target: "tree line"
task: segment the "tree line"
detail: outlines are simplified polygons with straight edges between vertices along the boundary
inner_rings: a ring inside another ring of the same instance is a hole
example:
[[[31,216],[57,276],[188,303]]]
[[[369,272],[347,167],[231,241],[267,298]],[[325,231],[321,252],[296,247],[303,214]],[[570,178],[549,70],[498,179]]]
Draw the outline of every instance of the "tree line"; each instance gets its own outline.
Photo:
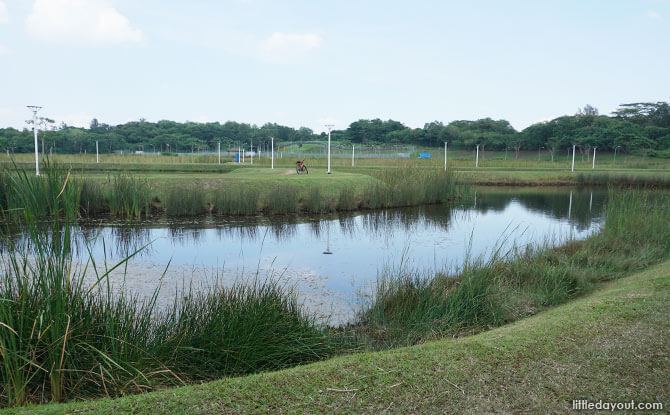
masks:
[[[481,150],[510,150],[518,155],[518,151],[544,149],[552,155],[573,145],[582,153],[588,153],[595,147],[602,151],[618,151],[670,158],[670,104],[666,102],[623,104],[609,116],[599,114],[597,109],[589,105],[578,110],[576,114],[534,124],[517,132],[508,121],[485,118],[472,121],[458,120],[445,124],[439,121],[427,123],[421,128],[410,128],[396,120],[364,119],[353,122],[346,129],[332,131],[332,139],[342,143],[367,144],[390,147],[401,144],[408,144],[427,147],[437,147],[448,141],[450,148],[471,149],[479,144]],[[220,141],[223,150],[240,147],[267,147],[272,136],[277,143],[319,141],[325,140],[326,133],[316,134],[313,130],[303,127],[297,129],[272,123],[261,126],[233,121],[206,123],[164,121],[150,122],[142,119],[114,126],[92,120],[88,129],[63,124],[55,128],[51,119],[41,118],[39,122],[39,137],[42,153],[74,153],[95,152],[96,140],[101,153],[134,151],[180,153],[216,150]],[[29,121],[23,131],[12,128],[0,129],[0,145],[5,150],[18,153],[33,152],[32,126]]]

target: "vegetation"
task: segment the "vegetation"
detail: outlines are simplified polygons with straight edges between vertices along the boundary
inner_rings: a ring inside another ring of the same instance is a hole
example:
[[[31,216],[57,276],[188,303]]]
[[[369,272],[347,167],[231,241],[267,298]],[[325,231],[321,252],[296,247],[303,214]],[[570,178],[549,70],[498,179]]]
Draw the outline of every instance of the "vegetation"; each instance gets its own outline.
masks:
[[[360,353],[281,371],[219,380],[199,385],[182,387],[120,398],[10,409],[9,415],[68,413],[104,415],[124,413],[149,414],[292,413],[373,413],[385,411],[403,413],[474,413],[489,412],[518,413],[570,412],[573,399],[649,402],[662,402],[667,407],[667,375],[670,370],[668,358],[670,321],[667,317],[670,312],[670,261],[607,285],[598,292],[523,320],[469,337],[439,340],[416,346],[385,351]]]
[[[573,116],[563,116],[547,122],[538,123],[518,132],[505,120],[480,119],[475,121],[457,120],[446,125],[438,121],[427,123],[421,128],[412,129],[395,120],[383,121],[379,119],[354,121],[346,129],[332,132],[335,142],[350,144],[369,145],[373,151],[391,151],[401,145],[441,147],[446,140],[453,149],[472,149],[479,144],[481,150],[511,150],[517,159],[520,151],[544,149],[549,152],[552,160],[561,152],[575,145],[580,153],[580,158],[589,158],[594,148],[600,152],[617,150],[624,153],[663,157],[670,157],[670,104],[666,102],[622,104],[611,116],[599,115],[597,109],[587,105]],[[215,151],[220,142],[223,150],[234,154],[239,148],[248,149],[254,143],[254,149],[268,153],[272,136],[279,149],[294,142],[305,153],[323,148],[324,133],[317,135],[310,129],[302,127],[298,129],[269,123],[260,127],[231,121],[224,123],[179,123],[165,120],[154,123],[141,120],[115,126],[99,123],[95,118],[88,129],[71,127],[64,124],[55,129],[41,132],[42,153],[95,153],[96,141],[102,153],[164,152],[171,155],[189,153],[195,155],[202,151]],[[14,153],[27,153],[33,151],[30,130],[0,129],[0,142],[4,142],[4,148]]]

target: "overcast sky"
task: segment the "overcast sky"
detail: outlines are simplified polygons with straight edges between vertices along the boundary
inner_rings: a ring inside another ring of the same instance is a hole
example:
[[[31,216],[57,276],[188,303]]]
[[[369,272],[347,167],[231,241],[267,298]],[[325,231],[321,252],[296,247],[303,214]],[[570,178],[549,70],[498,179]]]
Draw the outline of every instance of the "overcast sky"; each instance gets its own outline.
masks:
[[[85,127],[93,117],[112,125],[132,120],[221,121],[232,120],[260,124],[274,122],[295,127],[306,126],[320,132],[326,122],[341,128],[360,118],[394,119],[416,128],[427,122],[488,117],[508,119],[516,129],[573,112],[588,103],[607,114],[624,102],[670,100],[670,0],[444,1],[351,1],[189,0],[0,0],[0,126],[23,127],[30,114],[25,105],[43,105],[41,115]]]

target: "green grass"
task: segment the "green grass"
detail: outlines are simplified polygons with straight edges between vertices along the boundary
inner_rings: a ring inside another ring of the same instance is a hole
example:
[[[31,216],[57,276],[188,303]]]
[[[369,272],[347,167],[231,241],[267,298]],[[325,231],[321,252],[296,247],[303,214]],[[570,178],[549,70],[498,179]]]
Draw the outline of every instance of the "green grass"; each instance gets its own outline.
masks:
[[[564,413],[570,411],[573,399],[662,402],[668,406],[667,378],[670,371],[670,301],[670,261],[609,284],[589,296],[505,326],[472,336],[455,339],[446,339],[389,351],[361,353],[282,371],[221,380],[200,385],[184,387],[116,399],[12,409],[9,414],[55,414],[59,413],[96,414],[163,414],[268,413],[380,413],[385,411],[400,413],[472,413],[497,412]]]

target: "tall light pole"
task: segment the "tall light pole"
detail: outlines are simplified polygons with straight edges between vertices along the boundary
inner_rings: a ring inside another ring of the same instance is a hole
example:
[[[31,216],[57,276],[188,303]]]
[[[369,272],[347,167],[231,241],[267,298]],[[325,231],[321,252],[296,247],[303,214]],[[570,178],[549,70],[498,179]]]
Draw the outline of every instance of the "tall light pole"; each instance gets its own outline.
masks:
[[[478,164],[479,148],[479,143],[476,148],[476,166],[474,167],[478,168]]]
[[[327,155],[328,159],[328,163],[327,174],[331,174],[331,130],[334,125],[330,124],[328,124],[324,126],[328,128],[328,153]]]
[[[594,147],[594,151],[592,163],[593,163],[592,165],[592,169],[596,168],[595,167],[596,150],[596,147]]]
[[[251,138],[250,145],[250,151],[251,163],[253,166],[253,138]]]
[[[355,145],[352,145],[352,167],[354,167],[355,161]]]
[[[574,172],[575,158],[575,151],[576,147],[577,146],[573,145],[572,152],[572,166],[571,171]]]
[[[274,169],[274,137],[271,137],[271,169]]]
[[[444,169],[446,172],[447,168],[447,143],[445,140],[444,147]]]
[[[27,106],[33,113],[33,125],[34,139],[35,161],[36,176],[40,176],[39,169],[38,151],[37,124],[37,112],[43,107],[39,106]]]

